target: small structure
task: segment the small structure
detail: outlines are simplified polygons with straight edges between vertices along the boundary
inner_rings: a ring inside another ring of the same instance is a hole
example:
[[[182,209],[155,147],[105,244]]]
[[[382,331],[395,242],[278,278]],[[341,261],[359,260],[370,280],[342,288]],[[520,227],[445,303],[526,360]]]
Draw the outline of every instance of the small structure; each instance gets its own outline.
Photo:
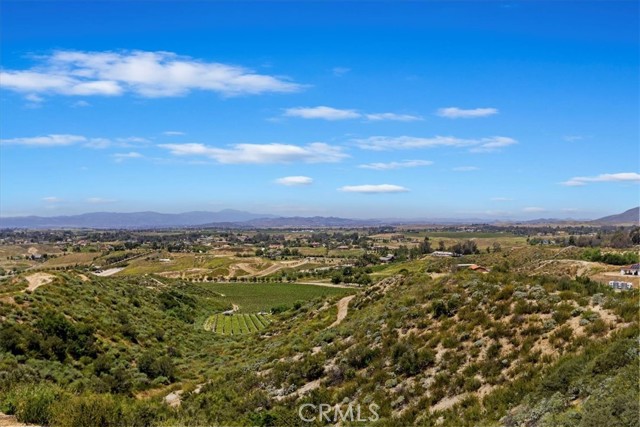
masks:
[[[167,258],[160,258],[159,261],[160,262],[166,263],[171,262],[171,259]]]
[[[379,260],[383,263],[387,263],[394,260],[395,258],[396,257],[392,254],[386,254],[388,255],[379,258]]]
[[[632,283],[628,282],[620,281],[609,281],[609,286],[614,289],[623,290],[629,290],[633,289],[633,287]]]
[[[488,268],[474,264],[458,264],[457,267],[459,268],[468,269],[476,272],[485,273],[489,273],[490,271]]]
[[[629,275],[638,276],[640,271],[640,263],[636,263],[629,266],[622,267],[620,271],[621,276],[622,275]]]
[[[488,268],[474,264],[468,268],[473,271],[484,273],[489,273],[490,271]]]
[[[440,257],[453,257],[454,255],[454,253],[453,252],[443,251],[435,251],[431,253],[431,256]]]

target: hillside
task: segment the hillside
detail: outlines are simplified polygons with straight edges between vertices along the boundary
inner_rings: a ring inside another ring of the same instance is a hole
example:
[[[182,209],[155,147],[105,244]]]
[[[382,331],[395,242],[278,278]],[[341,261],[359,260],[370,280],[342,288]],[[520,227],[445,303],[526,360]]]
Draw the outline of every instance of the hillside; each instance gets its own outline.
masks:
[[[640,207],[636,207],[619,214],[607,216],[598,219],[593,221],[594,223],[610,225],[640,225]]]
[[[601,422],[621,416],[625,426],[638,407],[637,376],[638,292],[618,293],[585,279],[533,277],[504,273],[477,275],[466,271],[433,279],[421,268],[407,267],[416,272],[396,274],[362,290],[341,306],[342,322],[336,322],[339,295],[301,294],[276,310],[269,325],[259,332],[226,335],[205,324],[211,314],[229,309],[238,302],[251,308],[253,292],[223,295],[218,287],[149,277],[100,278],[72,272],[58,273],[30,291],[26,289],[31,281],[15,279],[2,281],[0,343],[3,352],[0,358],[0,411],[17,414],[22,420],[60,425],[94,425],[97,418],[105,425],[154,425],[308,425],[297,416],[301,403],[318,403],[377,405],[378,425],[559,425],[615,425]],[[246,285],[227,285],[223,293]]]

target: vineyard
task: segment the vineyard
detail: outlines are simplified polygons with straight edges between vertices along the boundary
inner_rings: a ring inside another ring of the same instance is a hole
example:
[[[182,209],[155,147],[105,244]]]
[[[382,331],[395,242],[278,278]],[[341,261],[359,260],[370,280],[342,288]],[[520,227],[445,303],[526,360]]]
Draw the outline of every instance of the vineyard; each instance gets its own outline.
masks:
[[[258,314],[239,314],[227,315],[219,313],[211,316],[205,321],[203,326],[205,330],[211,331],[219,334],[228,335],[239,335],[263,330],[270,322],[268,315]]]

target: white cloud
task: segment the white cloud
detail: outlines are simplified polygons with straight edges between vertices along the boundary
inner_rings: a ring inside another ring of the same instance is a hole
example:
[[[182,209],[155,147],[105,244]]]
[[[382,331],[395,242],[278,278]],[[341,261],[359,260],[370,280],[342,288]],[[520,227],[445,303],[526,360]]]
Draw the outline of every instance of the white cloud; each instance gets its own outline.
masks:
[[[281,185],[288,186],[300,186],[309,185],[313,183],[313,179],[309,177],[305,176],[290,176],[286,177],[283,177],[275,180],[276,183]]]
[[[181,136],[186,135],[186,133],[179,131],[166,131],[162,133],[167,136]]]
[[[455,171],[460,172],[474,171],[479,170],[479,168],[474,166],[461,166],[459,167],[455,167],[451,170]]]
[[[380,184],[376,185],[370,184],[363,185],[343,186],[337,190],[344,192],[357,193],[373,194],[384,193],[398,193],[407,192],[410,190],[401,186],[389,184]]]
[[[546,209],[539,207],[526,207],[522,209],[523,212],[530,213],[537,213],[546,212]]]
[[[341,109],[325,106],[317,106],[315,107],[298,107],[286,109],[283,115],[287,117],[296,117],[306,119],[320,119],[332,121],[355,119],[362,118],[371,121],[399,121],[406,122],[422,120],[422,117],[412,115],[387,112],[383,113],[361,113],[354,109]]]
[[[498,114],[498,110],[494,108],[484,108],[466,109],[462,109],[455,107],[448,107],[439,109],[436,114],[439,116],[449,118],[474,118],[485,117],[493,115]]]
[[[113,199],[109,199],[97,197],[86,198],[86,202],[90,204],[103,204],[114,203],[118,200]]]
[[[44,101],[44,98],[38,95],[34,94],[29,94],[25,96],[25,99],[30,102],[36,104],[38,104]]]
[[[603,174],[597,176],[591,177],[574,177],[560,184],[568,186],[581,186],[585,185],[589,183],[598,182],[640,182],[640,174],[633,172],[627,172],[623,173]]]
[[[374,163],[364,164],[357,166],[360,168],[376,170],[388,170],[404,168],[408,168],[433,165],[433,161],[423,160],[408,160],[406,161],[397,162],[379,163]]]
[[[229,164],[257,164],[303,162],[308,163],[328,163],[337,162],[348,156],[343,152],[342,148],[318,142],[301,146],[277,143],[267,144],[237,144],[227,148],[212,147],[197,143],[179,144],[162,144],[160,147],[170,150],[171,154],[178,156],[202,156],[210,158],[220,163]]]
[[[381,121],[385,120],[394,121],[400,121],[404,122],[417,121],[423,120],[423,118],[419,116],[405,114],[387,113],[375,113],[371,114],[366,114],[365,116],[368,120],[375,121]]]
[[[59,203],[63,201],[61,198],[53,196],[50,196],[42,198],[43,201],[47,203]]]
[[[31,69],[17,70],[7,70],[0,72],[0,78],[3,88],[30,95],[39,94],[52,94],[72,96],[118,96],[129,93],[145,97],[168,97],[183,96],[194,90],[212,91],[226,96],[249,95],[273,92],[293,92],[301,90],[302,86],[280,77],[260,74],[239,66],[204,61],[168,52],[129,51],[109,52],[55,51],[52,55],[38,57],[39,63]]]
[[[489,138],[484,138],[481,143],[477,146],[470,149],[471,152],[481,153],[484,152],[492,152],[497,151],[501,148],[508,146],[513,145],[517,143],[517,141],[508,137],[504,137],[496,136]]]
[[[71,104],[72,107],[77,108],[82,108],[91,106],[92,105],[88,102],[83,100],[79,100]]]
[[[115,160],[117,162],[122,162],[123,160],[130,159],[140,158],[144,157],[141,153],[131,151],[133,152],[123,153],[118,153],[112,154],[112,156]]]
[[[465,139],[449,136],[438,136],[427,138],[404,136],[396,137],[375,136],[363,139],[354,139],[353,142],[360,148],[369,150],[380,151],[407,149],[434,148],[435,147],[467,147],[474,152],[484,152],[495,151],[499,148],[514,144],[518,144],[516,140],[508,137],[498,136],[476,139]]]
[[[128,147],[137,146],[150,143],[149,139],[138,137],[131,137],[117,138],[114,140],[106,138],[90,138],[82,135],[64,134],[51,134],[43,136],[11,138],[9,139],[0,139],[0,144],[5,145],[19,145],[37,147],[43,147],[66,146],[77,144],[81,144],[85,147],[97,149],[103,149],[111,146]]]
[[[338,120],[354,119],[361,117],[361,114],[354,110],[344,109],[340,109],[324,106],[318,106],[316,107],[299,107],[286,109],[284,115],[288,117],[297,117],[307,119],[320,119],[333,121]]]
[[[48,135],[35,137],[26,137],[6,139],[1,139],[0,144],[13,145],[40,146],[65,146],[87,141],[86,137],[78,135],[64,134],[52,134]]]

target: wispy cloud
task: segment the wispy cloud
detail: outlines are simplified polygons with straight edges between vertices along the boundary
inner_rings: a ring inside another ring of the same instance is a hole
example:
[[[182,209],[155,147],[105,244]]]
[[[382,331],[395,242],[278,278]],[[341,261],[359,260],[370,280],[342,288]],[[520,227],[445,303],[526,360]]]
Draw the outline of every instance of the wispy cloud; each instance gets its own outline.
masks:
[[[349,156],[343,152],[341,147],[333,146],[318,142],[301,146],[277,143],[267,144],[238,144],[225,148],[213,147],[198,143],[178,144],[163,144],[159,146],[168,149],[175,156],[199,156],[206,157],[225,164],[257,164],[301,162],[310,163],[330,163],[337,162]]]
[[[437,111],[436,115],[443,117],[455,119],[460,118],[475,118],[486,117],[498,114],[498,110],[495,108],[483,108],[467,109],[463,109],[456,107],[449,107],[445,108],[442,108]]]
[[[309,185],[313,183],[313,179],[309,177],[305,176],[290,176],[286,177],[283,177],[275,180],[276,183],[281,185],[288,186],[304,186]]]
[[[38,146],[66,146],[78,143],[87,142],[87,138],[79,135],[65,134],[50,134],[50,135],[31,137],[23,137],[7,139],[0,139],[0,143],[4,145],[15,145]]]
[[[110,199],[98,197],[91,197],[86,199],[86,202],[90,204],[105,204],[114,203],[118,201],[115,199]]]
[[[319,106],[315,107],[299,107],[286,109],[283,116],[291,117],[295,117],[307,119],[320,119],[333,121],[340,120],[353,119],[361,117],[361,114],[354,110],[346,109],[340,109],[324,106]]]
[[[131,151],[133,152],[123,153],[118,153],[112,154],[112,156],[115,160],[117,162],[121,162],[127,159],[132,159],[145,157],[140,153]]]
[[[182,96],[197,90],[217,92],[225,96],[252,95],[273,92],[295,92],[301,90],[302,86],[281,77],[256,73],[240,66],[205,61],[169,52],[130,51],[110,52],[88,52],[59,50],[50,55],[37,57],[38,62],[33,68],[17,70],[5,70],[0,73],[3,88],[28,95],[52,94],[70,96],[119,96],[129,93],[145,97],[169,97]]]
[[[424,160],[405,160],[407,161],[396,162],[380,163],[376,163],[362,164],[358,166],[359,168],[377,170],[388,170],[426,166],[432,165],[434,163],[432,161]]]
[[[460,167],[455,167],[452,169],[453,171],[462,172],[475,171],[479,170],[479,168],[475,166],[458,166]]]
[[[640,182],[640,174],[633,172],[625,172],[621,173],[610,173],[589,177],[574,177],[560,184],[568,186],[583,186],[589,183],[602,182]]]
[[[64,200],[60,198],[53,196],[49,196],[47,197],[43,197],[42,200],[47,203],[60,203]]]
[[[482,153],[498,151],[500,149],[517,143],[517,141],[513,139],[508,137],[504,137],[496,136],[497,137],[488,138],[483,141],[478,145],[470,149],[470,152]]]
[[[424,120],[420,116],[404,114],[388,113],[374,113],[372,114],[365,114],[364,116],[367,120],[374,121],[386,121],[384,120],[393,121],[398,121],[407,122]]]
[[[508,137],[498,136],[476,139],[465,139],[449,136],[437,136],[428,138],[404,136],[396,137],[375,136],[363,139],[355,139],[351,141],[361,149],[380,151],[410,149],[430,148],[441,147],[466,147],[475,152],[485,152],[496,151],[501,148],[518,143],[516,140]]]
[[[586,137],[579,135],[567,135],[563,137],[564,140],[568,142],[574,142],[579,141],[584,139]]]
[[[365,185],[358,185],[344,186],[339,188],[338,190],[343,192],[356,193],[374,194],[383,193],[400,193],[407,192],[410,190],[402,186],[389,184],[369,184]]]
[[[177,131],[166,131],[162,133],[164,134],[162,135],[171,136],[182,136],[187,134],[185,132]]]
[[[0,139],[0,144],[5,145],[17,145],[37,147],[45,147],[68,146],[76,144],[80,144],[86,147],[100,149],[112,146],[125,147],[129,147],[147,144],[150,142],[148,139],[139,137],[127,137],[111,139],[107,138],[92,138],[80,135],[66,134],[51,134],[47,135],[32,137],[22,137],[6,139]]]
[[[285,109],[283,116],[290,117],[294,117],[306,119],[319,119],[332,121],[356,119],[365,119],[371,121],[399,121],[406,122],[422,120],[422,118],[414,115],[393,113],[389,112],[381,113],[363,113],[353,109],[341,109],[325,106],[318,106],[314,107],[298,107]]]
[[[334,67],[332,70],[334,76],[339,77],[340,77],[346,74],[352,70],[350,68],[342,67]]]
[[[523,212],[528,213],[537,213],[546,212],[546,209],[541,207],[526,207],[522,209]]]
[[[80,100],[72,103],[71,106],[75,108],[81,108],[90,107],[91,105],[90,103],[84,100]]]

